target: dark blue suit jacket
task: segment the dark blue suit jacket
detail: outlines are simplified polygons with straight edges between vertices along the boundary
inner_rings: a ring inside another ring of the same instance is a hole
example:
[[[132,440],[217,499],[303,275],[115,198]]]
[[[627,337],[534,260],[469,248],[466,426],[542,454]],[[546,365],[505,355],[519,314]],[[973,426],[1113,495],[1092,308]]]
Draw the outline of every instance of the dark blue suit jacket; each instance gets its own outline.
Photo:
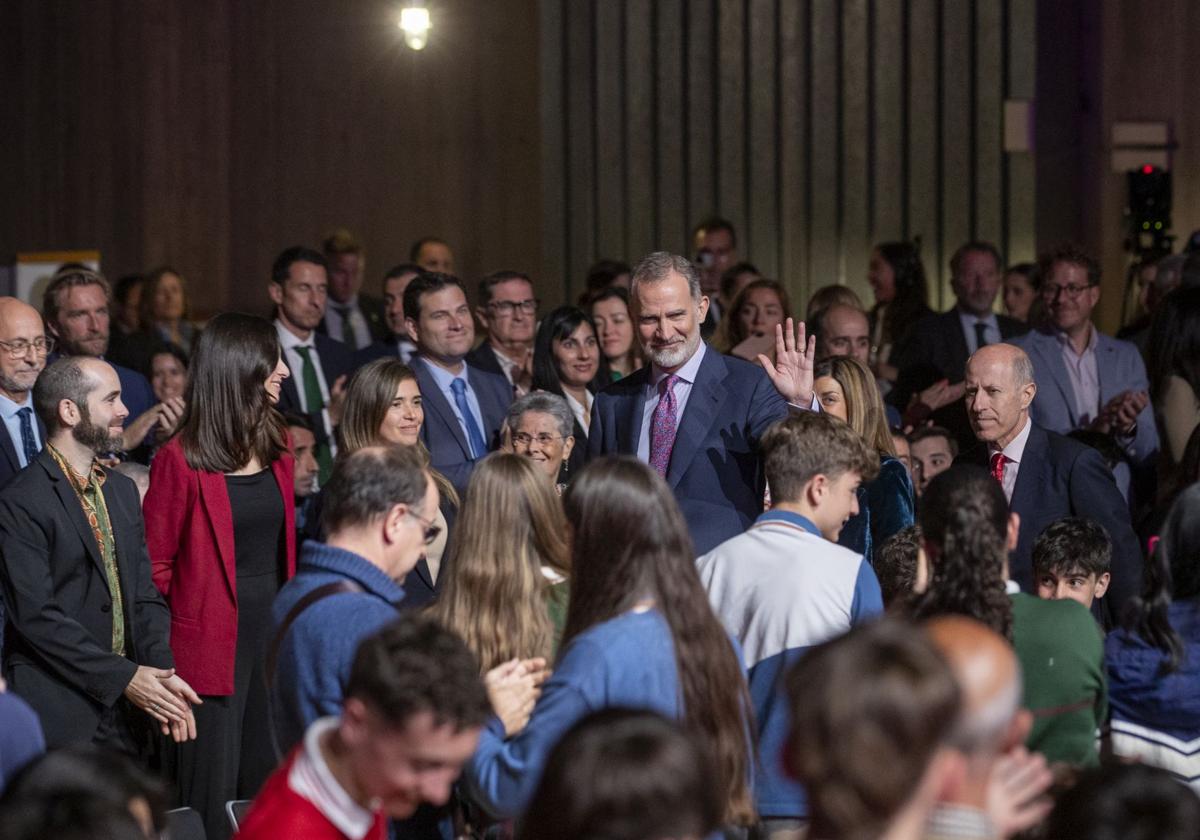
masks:
[[[1119,618],[1123,605],[1141,591],[1143,558],[1139,543],[1131,525],[1128,508],[1116,485],[1113,475],[1097,451],[1081,443],[1033,424],[1020,465],[1009,508],[1021,517],[1017,549],[1010,556],[1010,576],[1025,592],[1036,594],[1032,563],[1032,548],[1037,537],[1051,523],[1068,516],[1086,516],[1105,527],[1112,544],[1111,584],[1103,601],[1109,606],[1109,618]],[[957,460],[988,467],[988,455],[985,445],[978,445]]]
[[[789,408],[759,365],[719,354],[710,347],[706,351],[680,421],[666,479],[675,493],[691,533],[697,555],[708,552],[722,542],[745,531],[763,510],[765,479],[757,444],[769,426],[788,415]],[[595,396],[589,436],[590,455],[637,455],[650,368],[645,367],[605,388]]]
[[[312,336],[327,387],[332,390],[337,379],[343,375],[348,375],[354,371],[353,354],[344,344],[318,332]],[[290,412],[303,415],[298,389],[303,387],[299,371],[290,371],[290,376],[282,382],[281,395],[277,407],[280,412]],[[306,414],[312,425],[315,439],[319,443],[327,443],[328,439],[321,411],[314,411]],[[284,363],[289,365],[286,352],[283,356]]]
[[[475,463],[471,456],[466,437],[448,401],[431,374],[424,359],[415,356],[410,362],[422,397],[425,416],[421,436],[430,453],[432,466],[446,477],[460,494],[464,493]],[[479,403],[484,425],[482,431],[490,451],[498,446],[500,429],[506,417],[512,397],[512,388],[504,377],[486,373],[465,365],[467,379]]]
[[[21,470],[17,447],[19,443],[13,441],[6,429],[0,423],[0,490]],[[44,443],[46,439],[46,430],[40,418],[34,413],[34,421],[38,427],[38,439]],[[0,604],[0,615],[2,615],[2,604]]]

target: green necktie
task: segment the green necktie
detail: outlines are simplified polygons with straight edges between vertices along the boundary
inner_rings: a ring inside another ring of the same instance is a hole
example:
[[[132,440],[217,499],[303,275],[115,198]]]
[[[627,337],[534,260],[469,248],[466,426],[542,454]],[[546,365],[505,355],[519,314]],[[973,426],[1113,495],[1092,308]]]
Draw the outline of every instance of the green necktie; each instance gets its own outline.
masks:
[[[305,407],[309,414],[321,413],[325,406],[315,366],[310,354],[312,348],[308,346],[299,346],[294,349],[300,356],[303,362],[301,377],[303,383]],[[314,446],[314,454],[319,467],[319,482],[322,486],[328,479],[332,470],[332,456],[327,442]]]

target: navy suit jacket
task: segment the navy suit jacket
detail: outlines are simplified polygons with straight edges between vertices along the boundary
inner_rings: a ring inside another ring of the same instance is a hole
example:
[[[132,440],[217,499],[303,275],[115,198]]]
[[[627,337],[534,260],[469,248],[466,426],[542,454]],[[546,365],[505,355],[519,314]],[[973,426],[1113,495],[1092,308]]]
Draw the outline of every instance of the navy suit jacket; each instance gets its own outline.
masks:
[[[0,490],[21,470],[17,448],[18,443],[13,441],[7,430],[0,423]],[[33,417],[38,429],[38,439],[44,443],[46,439],[46,430],[41,420],[35,413]],[[3,608],[0,603],[0,617]]]
[[[464,359],[473,368],[507,379],[489,341],[485,340],[477,347],[471,350]]]
[[[366,322],[372,341],[380,341],[385,339],[389,332],[385,316],[383,301],[367,295],[359,294],[357,300],[357,307]],[[324,316],[315,330],[318,334],[328,336],[328,326]]]
[[[787,416],[790,409],[759,365],[719,354],[710,347],[706,350],[679,424],[666,479],[675,494],[688,525],[698,555],[706,553],[724,541],[745,531],[763,510],[765,482],[758,444],[769,425]],[[601,390],[595,397],[588,439],[590,455],[637,455],[650,368],[645,367]]]
[[[1061,344],[1054,334],[1039,330],[1031,332],[1015,343],[1026,351],[1033,363],[1038,390],[1031,409],[1033,421],[1049,430],[1064,434],[1081,426],[1081,419],[1076,406],[1074,393],[1062,355]],[[1095,349],[1100,389],[1100,408],[1126,390],[1149,391],[1149,384],[1143,360],[1135,345],[1097,332]],[[1125,449],[1136,469],[1148,467],[1155,459],[1159,445],[1152,405],[1148,404],[1138,416],[1136,433]]]
[[[462,496],[464,492],[474,466],[465,434],[450,404],[429,371],[427,361],[415,356],[409,364],[415,374],[422,398],[425,415],[421,436],[430,454],[432,467],[442,473]],[[468,382],[479,403],[483,421],[482,433],[490,451],[499,445],[499,433],[512,399],[512,389],[505,377],[487,373],[471,367],[468,363],[464,368]]]
[[[1020,516],[1018,545],[1010,556],[1010,576],[1027,593],[1036,594],[1032,563],[1032,545],[1045,527],[1066,516],[1083,516],[1093,519],[1105,528],[1112,543],[1111,584],[1103,601],[1108,605],[1110,619],[1119,617],[1124,604],[1141,591],[1143,560],[1139,542],[1132,528],[1128,508],[1109,469],[1097,451],[1072,439],[1046,430],[1034,422],[1023,454],[1009,508]],[[989,458],[986,446],[980,443],[957,460],[988,468]]]
[[[342,343],[317,332],[312,336],[327,387],[332,390],[337,379],[353,372],[355,366],[352,352]],[[317,443],[325,443],[329,441],[321,411],[302,412],[298,389],[304,387],[299,379],[301,372],[292,370],[285,352],[282,359],[289,366],[290,376],[282,384],[280,400],[277,407],[280,412],[290,412],[307,416],[312,426]]]
[[[924,316],[909,330],[893,354],[890,362],[898,368],[897,381],[887,399],[903,413],[910,397],[943,378],[954,384],[964,380],[965,365],[969,356],[967,340],[963,332],[957,307],[948,311]],[[950,430],[964,450],[976,442],[968,420],[965,404],[960,401],[943,407],[931,415],[934,422]],[[1020,322],[1002,315],[996,315],[1002,340],[1007,341],[1023,334],[1028,328]]]

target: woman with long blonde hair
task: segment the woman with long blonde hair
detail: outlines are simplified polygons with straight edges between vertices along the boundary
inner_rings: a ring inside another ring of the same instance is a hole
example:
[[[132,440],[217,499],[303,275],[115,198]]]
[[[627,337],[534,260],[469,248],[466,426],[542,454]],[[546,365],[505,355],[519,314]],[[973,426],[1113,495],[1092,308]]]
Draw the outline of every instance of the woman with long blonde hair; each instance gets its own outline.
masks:
[[[457,522],[454,544],[447,556],[440,598],[429,610],[440,622],[463,638],[479,659],[482,673],[512,659],[550,658],[561,632],[565,615],[565,583],[569,566],[565,521],[559,497],[529,459],[502,451],[484,458],[474,469]]]
[[[818,362],[814,371],[814,389],[823,411],[844,420],[880,457],[880,472],[873,481],[860,487],[858,493],[859,513],[847,521],[838,540],[839,544],[862,553],[868,561],[873,561],[873,550],[892,535],[915,523],[914,488],[903,463],[899,461],[887,422],[883,402],[872,374],[865,365],[851,357],[833,356]]]

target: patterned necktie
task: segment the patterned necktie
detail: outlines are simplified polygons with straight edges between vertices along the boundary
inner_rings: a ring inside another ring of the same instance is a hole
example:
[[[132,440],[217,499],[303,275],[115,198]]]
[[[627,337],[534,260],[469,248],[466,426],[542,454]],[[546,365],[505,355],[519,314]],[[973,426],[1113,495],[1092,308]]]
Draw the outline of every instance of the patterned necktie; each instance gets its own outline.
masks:
[[[676,374],[670,374],[660,382],[660,399],[653,412],[650,433],[650,466],[662,477],[666,477],[678,425],[676,397],[674,393],[674,386],[680,380]]]
[[[988,344],[986,336],[986,331],[988,326],[987,322],[977,321],[974,325],[977,343],[976,345],[976,349],[982,348]]]
[[[32,411],[29,407],[22,407],[18,412],[23,451],[26,465],[36,459],[39,449],[34,436],[31,419]]]
[[[451,388],[457,408],[462,416],[473,460],[477,460],[487,454],[487,446],[479,425],[471,409],[466,396],[466,381],[460,377],[456,377],[451,384]]]
[[[303,362],[301,376],[303,386],[305,409],[308,414],[317,414],[323,411],[325,405],[314,361],[311,355],[312,348],[308,346],[298,346],[294,349],[300,356]],[[328,443],[320,443],[314,447],[314,455],[319,467],[319,482],[322,486],[331,476],[333,461]]]
[[[1005,470],[1006,458],[1002,452],[994,452],[991,457],[991,472],[993,477],[1003,486]]]

